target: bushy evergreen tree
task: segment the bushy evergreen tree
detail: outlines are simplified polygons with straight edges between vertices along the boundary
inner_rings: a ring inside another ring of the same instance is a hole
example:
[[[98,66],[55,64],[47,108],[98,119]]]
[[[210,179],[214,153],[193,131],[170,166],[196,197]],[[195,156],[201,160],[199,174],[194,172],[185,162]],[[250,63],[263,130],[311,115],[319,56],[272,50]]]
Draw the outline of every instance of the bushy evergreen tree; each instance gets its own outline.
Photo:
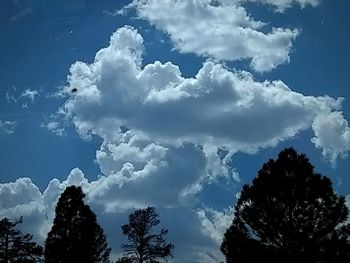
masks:
[[[270,160],[263,165],[251,185],[245,185],[242,190],[238,201],[235,207],[235,216],[232,224],[226,232],[220,249],[224,254],[228,263],[252,262],[285,263],[305,262],[312,263],[341,263],[350,262],[350,227],[346,222],[348,214],[348,209],[345,204],[345,199],[334,192],[330,179],[314,172],[314,168],[306,156],[298,153],[294,149],[290,148],[282,151],[276,160]]]
[[[68,186],[60,197],[56,207],[56,213],[51,231],[48,234],[45,245],[45,263],[75,263],[79,262],[90,263],[105,263],[109,262],[110,249],[107,244],[106,237],[103,230],[96,220],[96,216],[91,210],[89,206],[84,203],[84,199],[85,195],[80,187],[72,186]]]

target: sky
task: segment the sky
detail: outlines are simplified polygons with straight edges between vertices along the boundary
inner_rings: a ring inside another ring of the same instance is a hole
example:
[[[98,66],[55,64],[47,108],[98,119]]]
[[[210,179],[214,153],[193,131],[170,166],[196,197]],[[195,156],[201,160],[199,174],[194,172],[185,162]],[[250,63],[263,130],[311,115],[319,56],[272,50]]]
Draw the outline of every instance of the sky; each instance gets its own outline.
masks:
[[[0,3],[0,180],[0,217],[24,218],[22,230],[30,233],[42,244],[50,228],[58,198],[67,185],[80,185],[86,194],[86,199],[107,234],[113,259],[122,253],[120,246],[125,240],[119,227],[127,222],[127,215],[136,208],[154,206],[160,215],[161,225],[169,230],[167,239],[175,244],[174,262],[217,262],[223,258],[219,250],[223,234],[232,221],[235,203],[243,185],[250,183],[263,163],[286,147],[292,147],[308,156],[318,172],[331,178],[336,193],[350,197],[349,169],[350,131],[348,121],[350,117],[350,67],[349,0],[144,0],[124,1],[102,0],[5,0]]]

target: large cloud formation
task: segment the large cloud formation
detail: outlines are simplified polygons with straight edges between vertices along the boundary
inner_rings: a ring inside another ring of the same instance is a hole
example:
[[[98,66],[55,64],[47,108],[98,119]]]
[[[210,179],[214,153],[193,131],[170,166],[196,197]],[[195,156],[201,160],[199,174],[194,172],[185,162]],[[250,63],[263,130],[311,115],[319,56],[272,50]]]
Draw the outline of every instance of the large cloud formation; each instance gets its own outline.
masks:
[[[57,199],[67,185],[81,185],[87,196],[87,201],[97,214],[109,236],[110,243],[117,255],[121,240],[119,226],[125,223],[131,209],[152,205],[160,212],[162,224],[169,229],[169,240],[176,242],[176,262],[220,262],[219,246],[223,232],[231,222],[233,212],[231,207],[224,211],[218,211],[202,203],[198,194],[208,185],[223,179],[229,184],[233,184],[240,179],[230,163],[232,155],[237,152],[254,152],[264,147],[273,146],[282,141],[287,140],[308,129],[314,132],[313,142],[333,164],[339,156],[344,156],[350,148],[349,127],[341,112],[342,98],[336,99],[326,96],[320,97],[308,96],[295,92],[281,81],[256,81],[250,72],[229,69],[221,64],[208,61],[203,63],[197,74],[190,78],[183,77],[180,67],[170,62],[165,63],[157,62],[144,65],[142,59],[144,47],[142,37],[134,28],[125,26],[113,33],[108,46],[98,51],[92,63],[76,62],[71,66],[67,84],[63,92],[68,98],[57,114],[72,122],[80,135],[87,139],[97,135],[103,141],[96,153],[96,160],[102,174],[90,183],[79,169],[73,169],[64,182],[53,179],[42,194],[29,178],[21,178],[12,183],[0,184],[0,216],[16,217],[23,215],[29,231],[36,234],[37,238],[43,240],[52,220]],[[228,9],[239,17],[239,21],[226,21],[229,17],[220,6],[201,1],[187,2],[171,1],[180,3],[179,7],[173,8],[175,14],[179,8],[199,7],[198,19],[207,11],[212,23],[220,26],[227,22],[243,25],[243,35],[250,31],[253,45],[261,37],[276,44],[278,58],[269,57],[268,49],[244,50],[234,59],[251,58],[253,69],[260,71],[268,70],[289,59],[289,48],[297,32],[286,29],[279,29],[267,34],[257,31],[264,24],[255,21],[237,4]],[[153,1],[135,1],[138,6],[152,4],[158,8]],[[272,1],[268,3],[285,3],[285,9],[291,1]],[[312,4],[317,1],[293,1]],[[214,44],[222,45],[223,53],[227,42]],[[215,46],[209,41],[206,45],[211,49]],[[59,127],[56,123],[50,126],[53,130]],[[180,20],[178,24],[194,22]],[[246,42],[239,42],[244,49]],[[263,58],[255,58],[260,55],[267,55]]]
[[[212,62],[205,62],[194,78],[184,78],[179,67],[170,62],[164,63],[157,61],[151,64],[142,65],[143,38],[135,29],[126,26],[116,31],[111,37],[109,46],[98,51],[92,64],[77,62],[71,66],[66,92],[70,97],[60,111],[72,120],[79,134],[86,139],[93,134],[105,139],[106,144],[117,143],[116,147],[103,147],[102,152],[121,149],[120,140],[126,132],[121,129],[128,129],[137,135],[139,140],[152,142],[142,150],[143,158],[150,159],[150,152],[157,155],[156,160],[161,160],[169,146],[178,147],[187,143],[202,146],[203,155],[209,155],[219,147],[226,149],[232,153],[238,151],[251,152],[263,147],[275,145],[280,141],[291,138],[303,130],[312,128],[315,134],[314,143],[323,150],[325,156],[332,156],[332,161],[349,150],[348,126],[341,113],[342,98],[334,99],[327,96],[319,97],[307,96],[293,91],[281,81],[271,81],[257,82],[249,72],[231,70]],[[331,121],[332,125],[325,131],[323,122]],[[339,137],[343,138],[342,144],[337,141]]]
[[[170,231],[169,238],[177,242],[176,260],[183,262],[217,262],[221,258],[218,247],[223,233],[232,218],[232,209],[222,212],[203,205],[198,195],[205,187],[223,177],[230,184],[240,179],[230,164],[231,156],[237,151],[252,152],[290,138],[307,129],[315,131],[313,141],[332,161],[349,150],[349,126],[340,111],[342,99],[334,99],[326,96],[320,97],[307,96],[293,91],[281,81],[255,81],[251,73],[229,69],[220,64],[206,61],[193,78],[182,77],[180,68],[170,62],[162,63],[157,61],[146,65],[142,65],[143,37],[133,28],[126,26],[117,30],[111,37],[109,46],[98,51],[92,63],[76,62],[71,66],[67,85],[63,91],[69,98],[58,112],[73,123],[82,138],[100,137],[104,141],[96,153],[96,161],[102,172],[96,180],[89,182],[80,169],[74,169],[63,183],[54,178],[43,193],[28,179],[20,178],[16,182],[0,185],[1,216],[17,217],[22,214],[29,219],[30,231],[43,239],[52,221],[55,204],[59,195],[68,184],[81,185],[87,195],[87,201],[97,213],[109,235],[114,250],[116,254],[122,237],[115,237],[119,226],[127,220],[127,213],[134,208],[154,205],[161,212],[162,222]]]
[[[196,258],[210,262],[209,258],[219,258],[214,252],[220,242],[220,238],[232,215],[231,209],[224,213],[208,208],[202,208],[196,194],[219,177],[223,177],[229,182],[240,179],[229,164],[233,154],[238,151],[253,152],[263,147],[275,146],[278,142],[292,138],[303,131],[311,128],[314,132],[313,143],[323,150],[324,155],[334,162],[339,155],[344,155],[349,149],[348,126],[341,113],[342,98],[334,99],[327,96],[319,97],[307,96],[293,91],[281,81],[256,82],[249,72],[226,69],[223,65],[207,61],[193,78],[186,78],[182,76],[180,68],[170,62],[162,63],[157,61],[146,65],[142,65],[143,37],[133,28],[126,26],[117,30],[111,37],[109,46],[98,51],[93,63],[76,62],[71,66],[67,86],[64,91],[69,97],[59,112],[73,122],[79,134],[84,138],[95,136],[102,138],[103,142],[96,154],[96,160],[103,174],[85,187],[90,204],[105,214],[124,213],[132,208],[154,205],[168,214],[181,207],[191,219],[190,224],[199,226],[191,231],[197,231],[195,235],[202,233],[201,240],[207,240],[204,245],[208,253],[199,253],[204,249],[186,243],[187,250],[183,255],[188,255],[189,251],[197,251]],[[183,214],[171,217],[166,223],[183,225]],[[325,128],[327,122],[333,123]]]
[[[276,27],[269,30],[264,22],[254,20],[240,4],[245,1],[179,0],[167,0],[163,1],[151,0],[135,0],[117,13],[126,13],[130,9],[135,9],[139,18],[144,19],[148,21],[157,28],[168,34],[176,49],[183,53],[193,52],[201,56],[213,58],[217,60],[233,61],[245,59],[251,60],[250,66],[256,71],[261,72],[269,71],[281,64],[290,61],[290,52],[293,41],[300,32],[296,29],[280,28]],[[287,7],[291,1],[266,1],[276,5],[280,8]]]
[[[113,193],[107,191],[101,192],[105,182],[102,178],[89,183],[80,169],[76,168],[71,171],[66,180],[62,182],[56,179],[52,179],[42,194],[35,184],[28,178],[20,178],[11,183],[0,184],[0,217],[8,217],[14,219],[23,216],[25,222],[21,228],[25,233],[32,233],[37,241],[42,243],[51,227],[54,216],[55,206],[60,195],[68,185],[81,186],[86,194],[86,201],[98,215],[98,219],[107,233],[109,243],[113,250],[112,256],[114,260],[120,253],[120,245],[124,240],[121,233],[120,226],[127,223],[127,216],[131,209],[151,205],[146,201],[145,205],[143,198],[156,191],[160,183],[153,180],[141,181],[145,185],[133,186],[126,185],[118,187],[112,183]],[[218,262],[222,257],[219,252],[218,247],[219,243],[217,239],[212,239],[213,234],[216,238],[221,235],[225,225],[225,220],[220,221],[218,228],[212,218],[205,217],[209,210],[195,209],[189,206],[181,206],[173,204],[172,206],[163,205],[162,198],[167,198],[165,192],[160,190],[159,195],[151,201],[152,205],[156,205],[158,213],[160,213],[162,225],[169,229],[168,240],[176,243],[176,261],[185,262]],[[230,214],[222,213],[211,209],[210,213],[218,216],[222,215],[228,220]],[[133,192],[135,203],[129,193]],[[108,200],[107,196],[114,197]],[[129,191],[126,197],[125,191]],[[136,190],[143,193],[134,192]],[[111,174],[110,178],[115,177]]]

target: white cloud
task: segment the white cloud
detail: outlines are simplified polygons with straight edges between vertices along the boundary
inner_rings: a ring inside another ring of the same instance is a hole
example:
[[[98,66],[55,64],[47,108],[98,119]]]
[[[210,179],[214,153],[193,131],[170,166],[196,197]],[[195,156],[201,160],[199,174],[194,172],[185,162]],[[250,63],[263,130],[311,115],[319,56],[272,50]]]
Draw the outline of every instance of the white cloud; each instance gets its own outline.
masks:
[[[204,169],[206,161],[202,152],[196,147],[189,144],[182,147],[163,146],[144,140],[129,131],[121,136],[120,142],[110,143],[102,143],[100,150],[96,154],[96,160],[103,174],[98,181],[92,182],[92,186],[89,192],[90,200],[102,206],[106,212],[124,211],[133,207],[141,207],[154,204],[165,207],[170,207],[182,205],[186,205],[193,200],[194,192],[187,191],[190,186],[199,188],[209,180]],[[181,156],[186,156],[186,158],[181,158]]]
[[[18,93],[18,87],[14,86],[13,86],[11,90],[6,92],[5,94],[7,102],[8,103],[13,103],[17,104],[18,102],[22,102],[21,104],[21,108],[24,109],[28,109],[29,107],[28,103],[34,103],[36,97],[40,95],[41,90],[33,90],[28,88],[23,91],[22,93]]]
[[[113,33],[109,47],[99,50],[92,64],[77,62],[71,66],[66,92],[71,95],[61,110],[71,119],[82,137],[88,137],[94,134],[111,143],[119,141],[121,135],[120,127],[124,126],[143,138],[158,145],[178,147],[185,143],[203,146],[203,151],[218,172],[220,160],[216,164],[212,154],[219,147],[229,151],[228,158],[236,151],[252,152],[264,147],[276,145],[280,141],[292,138],[300,132],[310,128],[322,115],[326,122],[334,119],[334,112],[341,108],[342,98],[336,100],[327,96],[321,97],[305,96],[292,90],[281,81],[271,81],[257,82],[250,73],[242,71],[230,71],[219,64],[205,62],[194,78],[183,78],[179,67],[169,62],[163,64],[158,61],[142,66],[143,38],[131,27],[124,27]],[[329,141],[332,147],[336,148],[339,155],[349,150],[348,146],[340,148]],[[323,149],[326,156],[329,152],[329,145]],[[316,139],[320,133],[314,128]],[[74,89],[78,91],[72,94],[69,91]],[[324,144],[317,143],[318,147],[323,147]],[[340,135],[338,130],[334,130],[335,134]]]
[[[312,126],[315,136],[312,140],[316,147],[322,149],[323,155],[327,157],[332,163],[334,166],[336,161],[339,156],[345,157],[350,148],[350,129],[347,120],[345,120],[341,112],[337,111],[324,115],[318,115],[313,122]]]
[[[136,9],[138,17],[148,21],[157,28],[163,31],[169,35],[176,49],[183,53],[193,52],[201,56],[213,58],[217,60],[233,61],[245,59],[251,60],[251,66],[255,71],[262,72],[269,71],[281,64],[289,62],[290,58],[290,52],[293,41],[299,33],[297,29],[279,28],[272,28],[270,32],[265,28],[266,24],[263,22],[254,20],[247,12],[244,7],[240,6],[240,1],[216,1],[217,4],[210,0],[167,0],[163,1],[151,0],[136,0],[116,13],[122,13],[131,8]]]
[[[175,211],[184,212],[191,218],[186,235],[174,237],[177,242],[185,245],[180,249],[188,249],[184,256],[193,257],[193,262],[208,261],[219,258],[218,245],[223,232],[231,220],[232,210],[218,211],[209,208],[199,209],[201,202],[199,192],[218,178],[226,178],[228,183],[240,179],[228,162],[236,151],[253,152],[260,148],[275,145],[280,141],[292,138],[301,131],[312,128],[315,132],[315,138],[322,140],[322,145],[315,141],[317,147],[325,147],[325,138],[315,127],[321,117],[327,120],[333,120],[334,116],[341,108],[342,99],[336,100],[326,96],[322,97],[305,96],[292,90],[281,81],[256,82],[250,73],[242,71],[231,71],[219,64],[205,62],[194,78],[184,78],[179,67],[169,62],[164,64],[159,62],[142,65],[143,38],[132,27],[123,27],[112,34],[109,46],[98,51],[93,63],[76,62],[71,67],[67,86],[63,90],[69,97],[58,113],[65,115],[65,120],[71,120],[82,138],[97,136],[103,139],[100,149],[96,153],[96,161],[102,173],[95,181],[88,182],[80,170],[73,170],[66,181],[60,182],[54,178],[42,195],[43,205],[48,211],[53,211],[53,205],[66,185],[74,183],[82,186],[87,195],[87,200],[102,219],[108,221],[111,216],[125,215],[130,209],[153,205],[170,216],[164,222],[170,224],[175,220],[181,226],[185,224],[180,217],[174,215]],[[188,235],[193,235],[193,243],[204,242],[191,247]],[[340,152],[345,153],[349,148],[341,148]],[[327,146],[324,155],[329,154]],[[51,128],[58,127],[54,123]],[[334,134],[340,131],[335,129]]]
[[[42,123],[39,127],[46,128],[58,136],[62,136],[66,135],[66,133],[65,128],[61,127],[61,124],[59,122],[55,121],[51,121],[46,124]]]
[[[219,177],[224,177],[229,182],[240,179],[228,162],[237,151],[253,152],[263,147],[272,146],[281,141],[292,138],[306,129],[313,129],[315,136],[314,143],[323,149],[326,157],[336,149],[336,157],[347,152],[349,147],[334,141],[330,135],[336,136],[346,134],[349,127],[340,112],[342,99],[307,96],[293,91],[281,81],[257,82],[249,72],[233,71],[213,62],[205,62],[194,78],[186,78],[182,76],[180,68],[170,62],[164,63],[157,62],[142,65],[143,38],[132,27],[123,27],[112,34],[109,46],[98,51],[93,63],[76,62],[71,66],[67,86],[62,90],[69,98],[59,111],[59,115],[64,114],[65,120],[71,120],[82,137],[99,136],[103,141],[96,153],[96,161],[103,175],[89,183],[80,169],[73,169],[65,182],[53,179],[42,194],[29,179],[20,179],[0,190],[2,200],[14,200],[0,210],[5,215],[18,215],[25,213],[38,216],[34,227],[41,227],[40,234],[49,228],[57,198],[67,185],[73,184],[82,186],[87,196],[87,201],[105,225],[105,229],[113,237],[117,231],[114,218],[122,223],[130,209],[153,205],[162,213],[161,221],[169,230],[178,250],[176,261],[186,262],[217,262],[220,257],[218,245],[222,234],[232,219],[232,208],[220,212],[210,208],[201,209],[197,193],[205,189],[206,185]],[[325,134],[323,126],[327,122],[332,123]],[[54,121],[50,126],[53,130],[59,127]],[[41,211],[36,213],[27,211]]]
[[[24,90],[20,96],[20,98],[26,98],[30,100],[32,104],[34,102],[35,98],[35,97],[39,95],[39,91],[35,90],[28,89]]]
[[[30,108],[28,107],[28,103],[26,102],[22,104],[21,108],[26,109]]]
[[[88,64],[79,61],[72,65],[68,79],[69,84],[63,90],[69,97],[59,112],[73,122],[80,135],[85,139],[96,135],[104,140],[96,154],[96,161],[102,173],[99,178],[89,183],[80,171],[74,171],[66,182],[52,181],[44,193],[45,207],[49,206],[68,182],[84,183],[83,187],[90,205],[104,218],[114,215],[123,215],[132,209],[151,205],[173,214],[176,209],[187,212],[191,218],[191,223],[196,236],[205,243],[192,247],[193,253],[187,252],[186,256],[193,257],[193,262],[207,261],[211,258],[220,258],[216,253],[222,234],[231,220],[232,210],[218,211],[209,208],[203,209],[197,208],[201,201],[198,193],[219,177],[225,177],[230,184],[232,179],[240,180],[228,162],[236,151],[253,152],[260,148],[275,145],[280,141],[290,139],[304,130],[313,128],[316,139],[322,140],[322,145],[314,140],[318,147],[323,147],[327,156],[329,151],[324,142],[328,140],[315,128],[321,115],[327,122],[333,120],[334,116],[341,108],[342,98],[337,100],[326,96],[322,97],[305,96],[292,90],[281,81],[256,82],[250,73],[242,71],[231,71],[219,64],[205,62],[194,78],[184,78],[179,67],[169,62],[164,64],[159,62],[142,65],[143,38],[132,27],[123,27],[115,32],[111,37],[110,45],[97,52],[94,63]],[[181,244],[185,242],[183,237],[174,238]],[[181,220],[172,214],[179,224],[184,224]],[[345,153],[349,148],[341,148],[340,152]],[[336,129],[333,134],[340,133]]]
[[[41,240],[47,229],[44,227],[46,219],[45,214],[45,209],[43,205],[42,198],[40,191],[32,182],[30,178],[20,178],[13,182],[0,184],[0,218],[5,217],[13,219],[19,218],[22,215],[26,223],[25,226],[25,230],[35,235],[36,239],[41,241]]]
[[[85,191],[89,185],[89,184],[83,173],[78,168],[74,168],[70,173],[66,180],[62,182],[56,179],[52,179],[43,193],[41,193],[38,187],[27,177],[19,178],[14,182],[0,184],[0,218],[7,217],[13,220],[22,216],[24,220],[23,226],[21,227],[24,231],[33,234],[36,240],[41,243],[45,240],[47,232],[50,230],[54,214],[56,204],[60,195],[68,185],[74,185],[82,186]]]
[[[257,2],[265,4],[273,5],[276,9],[276,10],[280,12],[284,12],[285,9],[292,7],[292,5],[297,4],[298,4],[303,8],[309,5],[313,7],[316,7],[320,2],[320,0],[236,0],[239,2],[244,2],[248,1],[253,2]]]
[[[5,209],[12,206],[25,203],[29,201],[29,202],[34,201],[40,199],[40,193],[39,189],[32,184],[31,179],[27,178],[21,178],[16,180],[16,182],[12,183],[0,184],[0,191],[1,201],[0,205],[1,209]]]
[[[4,121],[0,120],[0,133],[4,132],[8,134],[13,134],[15,130],[16,124],[17,126],[17,121],[12,121],[6,120]]]
[[[14,103],[12,102],[17,103],[17,99],[13,96],[15,95],[10,94],[7,90],[6,95],[7,104],[8,103]]]
[[[222,242],[224,234],[227,229],[232,223],[234,216],[234,207],[230,207],[227,209],[222,211],[218,211],[214,209],[207,208],[203,209],[198,209],[197,213],[201,222],[202,228],[203,233],[209,236],[216,241],[219,246]]]
[[[54,216],[55,206],[60,195],[68,185],[74,185],[81,186],[86,194],[86,200],[96,214],[104,229],[112,242],[109,243],[113,248],[113,254],[120,254],[120,245],[124,241],[119,227],[127,222],[127,214],[131,212],[134,207],[142,208],[151,203],[142,203],[143,198],[149,199],[154,193],[157,197],[152,199],[152,205],[155,205],[158,212],[161,216],[161,225],[169,230],[168,240],[176,244],[175,257],[176,261],[185,262],[201,262],[203,258],[207,262],[212,262],[211,257],[220,258],[220,252],[218,251],[216,241],[203,232],[201,225],[201,219],[193,208],[188,206],[168,205],[162,199],[167,198],[166,191],[170,191],[169,187],[177,188],[175,175],[171,174],[173,184],[168,185],[167,189],[156,188],[164,182],[157,183],[157,180],[162,180],[158,174],[155,180],[142,181],[143,185],[136,187],[127,183],[120,187],[110,183],[109,186],[114,193],[103,191],[99,186],[104,184],[105,179],[101,177],[89,183],[80,169],[74,168],[70,173],[66,180],[62,182],[56,179],[52,179],[42,194],[36,185],[28,178],[19,178],[15,182],[0,184],[0,217],[7,217],[14,219],[23,216],[24,222],[21,228],[23,232],[34,234],[36,240],[41,243],[45,240],[47,232],[50,230]],[[119,203],[119,209],[106,210],[106,203],[112,203],[113,200]],[[108,195],[114,199],[108,200]],[[133,198],[136,202],[132,202]]]
[[[345,196],[346,204],[350,212],[350,194],[349,194]],[[346,222],[349,224],[350,224],[350,214],[349,214]]]

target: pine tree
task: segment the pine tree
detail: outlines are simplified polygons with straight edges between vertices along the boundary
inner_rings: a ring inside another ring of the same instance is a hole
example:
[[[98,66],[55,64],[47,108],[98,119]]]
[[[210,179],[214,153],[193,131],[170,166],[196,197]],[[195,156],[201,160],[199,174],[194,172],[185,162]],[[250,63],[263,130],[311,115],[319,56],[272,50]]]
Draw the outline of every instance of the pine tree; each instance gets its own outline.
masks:
[[[305,155],[299,154],[293,149],[289,148],[281,152],[276,160],[269,160],[260,170],[251,185],[245,185],[240,193],[240,197],[235,207],[235,216],[232,224],[226,232],[220,250],[225,254],[227,263],[255,262],[257,258],[259,262],[274,263],[280,262],[289,263],[301,262],[316,263],[339,263],[350,262],[350,227],[346,222],[348,214],[348,209],[345,204],[345,199],[334,192],[330,179],[314,172],[314,168]]]
[[[83,203],[85,195],[80,187],[72,186],[68,186],[60,197],[56,207],[56,214],[51,231],[48,234],[45,246],[45,263],[66,263],[70,262],[99,263],[105,263],[109,262],[110,249],[107,244],[106,236],[97,221],[96,216],[91,210],[89,206]]]
[[[28,234],[23,234],[18,230],[16,228],[17,225],[22,223],[23,221],[22,217],[16,221],[12,222],[7,218],[3,218],[0,222],[0,263],[16,263],[23,262],[32,263],[36,262],[40,260],[43,253],[42,247],[36,244],[32,239],[32,235]]]
[[[124,251],[124,257],[116,262],[152,263],[160,262],[167,259],[167,257],[172,257],[172,251],[174,248],[174,244],[166,242],[165,237],[169,230],[161,229],[159,234],[154,234],[151,229],[160,223],[159,216],[156,212],[154,207],[149,207],[145,209],[138,209],[129,215],[129,223],[122,226],[122,233],[128,237],[129,243],[121,245]]]

